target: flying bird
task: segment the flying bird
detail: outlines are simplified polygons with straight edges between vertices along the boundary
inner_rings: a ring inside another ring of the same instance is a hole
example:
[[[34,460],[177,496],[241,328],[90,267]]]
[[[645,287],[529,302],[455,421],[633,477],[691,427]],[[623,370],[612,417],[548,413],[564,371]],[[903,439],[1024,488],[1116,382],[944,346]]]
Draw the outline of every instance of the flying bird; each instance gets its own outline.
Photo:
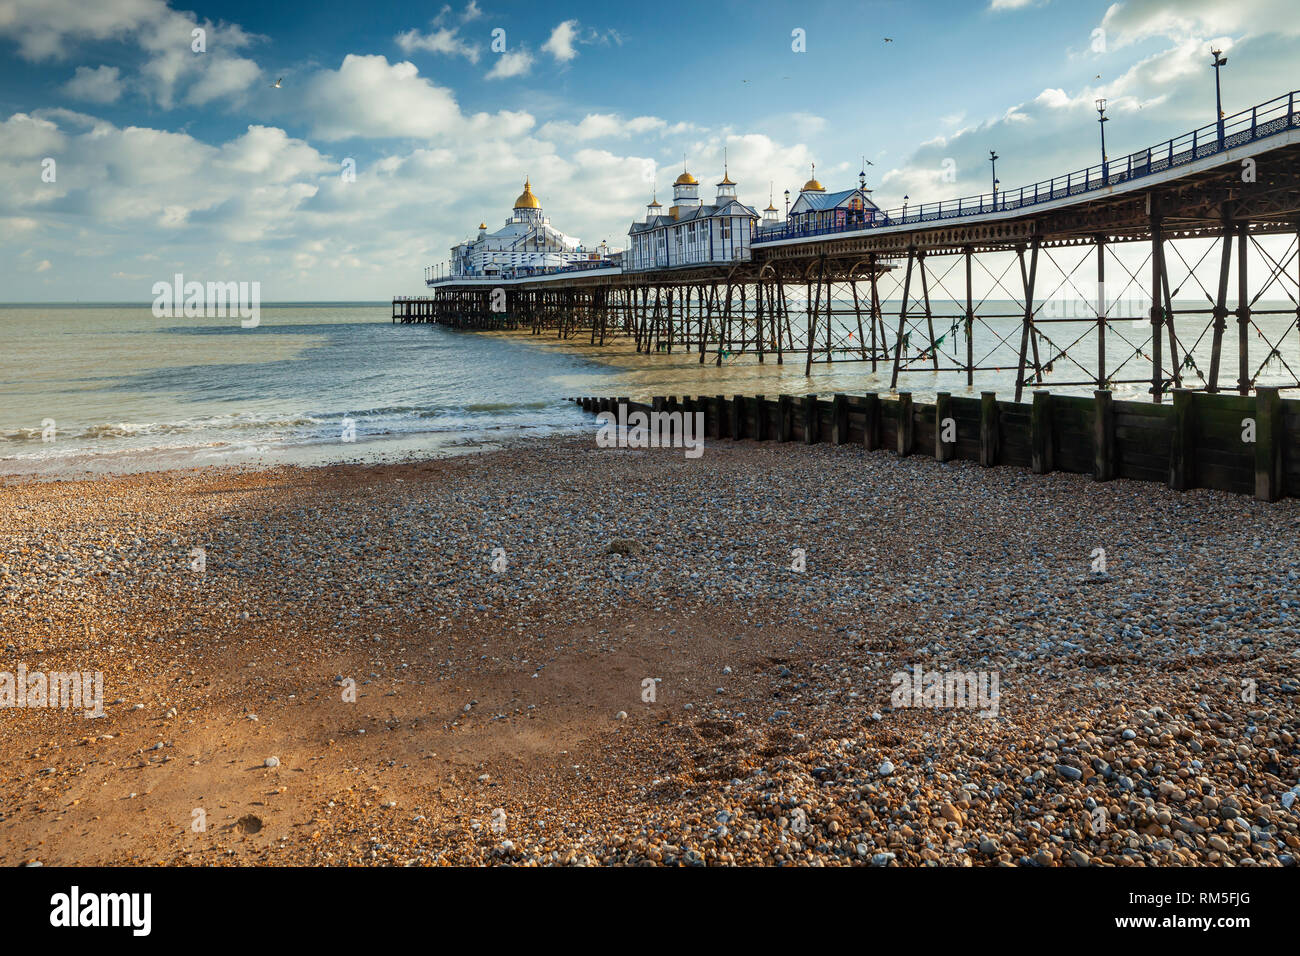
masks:
[[[885,37],[884,40],[885,43],[893,42],[893,38],[887,37]]]
[[[272,83],[272,88],[278,89],[282,87],[283,77],[279,77],[273,85]]]

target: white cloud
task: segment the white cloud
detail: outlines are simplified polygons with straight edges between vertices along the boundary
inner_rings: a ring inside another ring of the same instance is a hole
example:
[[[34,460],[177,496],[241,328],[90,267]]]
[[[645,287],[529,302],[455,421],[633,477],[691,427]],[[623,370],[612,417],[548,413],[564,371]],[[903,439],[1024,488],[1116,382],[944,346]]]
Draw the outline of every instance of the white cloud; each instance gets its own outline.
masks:
[[[120,72],[117,67],[101,66],[94,68],[80,66],[76,68],[74,77],[64,84],[62,91],[67,95],[75,99],[99,103],[114,103],[120,98],[122,91]]]
[[[41,158],[62,152],[66,146],[66,137],[56,124],[50,120],[22,113],[16,113],[0,123],[0,158],[7,160]],[[37,164],[33,169],[32,176],[39,176],[40,168]]]
[[[480,220],[499,225],[527,174],[557,226],[593,245],[603,239],[622,247],[629,224],[648,197],[647,164],[670,158],[627,155],[620,149],[562,148],[570,139],[533,134],[534,120],[525,112],[462,114],[409,66],[374,57],[308,76],[302,88],[314,98],[303,114],[335,127],[327,132],[356,132],[355,115],[376,110],[363,93],[398,96],[395,112],[421,116],[421,96],[443,111],[433,141],[367,161],[360,153],[353,183],[339,176],[341,155],[331,156],[276,126],[256,125],[226,141],[208,145],[183,132],[118,126],[67,110],[14,115],[0,122],[0,179],[18,186],[0,196],[0,225],[17,220],[41,225],[22,229],[27,246],[38,236],[44,244],[21,268],[11,255],[14,294],[45,295],[32,270],[37,259],[80,262],[61,294],[146,299],[150,284],[177,271],[210,277],[261,280],[264,298],[382,296],[398,291],[416,291],[422,266],[446,259],[448,246],[474,231]],[[729,145],[732,177],[741,181],[742,199],[765,206],[768,175],[806,178],[807,149],[780,146],[768,138],[722,134],[687,144],[693,169],[707,185],[720,177],[722,146]],[[696,129],[654,117],[615,118],[615,128],[639,145],[638,129],[648,135],[698,135]],[[75,176],[61,172],[57,185],[40,183],[39,158],[58,147],[78,157]],[[369,133],[390,135],[398,121],[384,114],[372,116]],[[0,249],[13,249],[20,231],[0,229]],[[413,208],[434,211],[436,216],[411,217]],[[327,103],[333,118],[319,119]],[[681,143],[663,151],[675,155]],[[103,259],[89,263],[96,249]]]
[[[473,63],[477,63],[480,56],[480,50],[478,46],[467,42],[460,38],[456,29],[446,28],[438,28],[427,34],[422,34],[414,28],[396,36],[396,42],[403,52],[409,55],[414,52],[421,51],[462,56]]]
[[[186,95],[186,102],[196,105],[203,105],[216,100],[228,99],[242,93],[254,84],[261,75],[261,70],[253,60],[240,57],[230,56],[214,59],[212,64],[189,88]]]
[[[325,159],[319,152],[304,141],[290,137],[281,128],[256,125],[250,125],[244,135],[221,146],[219,155],[213,157],[214,165],[238,175],[256,179],[260,182],[279,183],[307,179],[320,174],[337,171],[339,167]]]
[[[348,54],[337,71],[325,70],[309,76],[301,103],[313,127],[314,135],[327,140],[341,140],[356,137],[408,137],[425,138],[453,130],[462,117],[452,92],[421,77],[413,64],[405,61],[390,64],[385,56]]]
[[[558,24],[552,31],[549,38],[542,46],[542,50],[550,54],[560,63],[567,63],[576,58],[577,52],[574,45],[578,26],[578,20],[567,20]]]
[[[118,41],[134,43],[147,57],[141,67],[137,86],[166,110],[174,107],[182,86],[192,88],[185,101],[197,105],[243,93],[257,78],[260,72],[255,63],[236,54],[256,40],[237,25],[198,20],[193,13],[171,10],[165,0],[98,0],[90,4],[80,0],[0,0],[0,35],[16,40],[21,57],[34,61],[67,58],[78,44],[87,42]],[[205,30],[207,53],[192,50],[194,29]],[[98,86],[85,87],[105,97],[113,87],[101,73]],[[110,102],[106,98],[84,97],[93,101]],[[70,83],[77,84],[81,71]]]
[[[1111,46],[1120,47],[1155,37],[1181,42],[1191,39],[1204,39],[1222,34],[1243,33],[1247,35],[1275,34],[1286,36],[1300,36],[1300,25],[1293,0],[1235,0],[1231,4],[1212,0],[1127,0],[1109,7],[1101,23]]]
[[[1048,0],[991,0],[989,9],[994,11],[1022,9],[1040,2],[1048,2]]]
[[[163,0],[99,0],[93,4],[77,0],[0,0],[0,34],[12,37],[18,41],[20,55],[29,60],[59,59],[68,56],[68,43],[89,40],[95,41],[124,38],[151,21],[171,13]]]
[[[563,121],[553,121],[546,124],[539,130],[539,136],[560,141],[572,140],[585,141],[603,138],[625,138],[631,136],[646,136],[653,133],[660,133],[668,129],[668,125],[661,117],[641,116],[626,120],[616,114],[601,114],[591,113],[575,124]]]
[[[202,235],[209,242],[262,240],[284,229],[294,209],[316,192],[321,175],[336,173],[339,167],[302,141],[288,137],[282,130],[255,126],[220,147],[209,146],[185,134],[138,127],[119,128],[100,122],[80,131],[56,125],[44,118],[38,121],[64,138],[64,152],[76,157],[73,175],[61,168],[55,185],[41,182],[38,169],[19,177],[4,132],[13,126],[28,127],[31,120],[19,114],[0,125],[0,176],[14,185],[0,200],[0,215],[18,214],[58,229],[60,223],[80,222],[95,230],[105,225],[115,232],[125,229],[145,242],[149,237],[173,243],[175,234]],[[64,119],[69,127],[75,123],[75,114]]]
[[[525,75],[530,72],[533,61],[533,56],[528,50],[520,48],[520,50],[499,54],[493,67],[486,75],[486,79],[502,79]]]

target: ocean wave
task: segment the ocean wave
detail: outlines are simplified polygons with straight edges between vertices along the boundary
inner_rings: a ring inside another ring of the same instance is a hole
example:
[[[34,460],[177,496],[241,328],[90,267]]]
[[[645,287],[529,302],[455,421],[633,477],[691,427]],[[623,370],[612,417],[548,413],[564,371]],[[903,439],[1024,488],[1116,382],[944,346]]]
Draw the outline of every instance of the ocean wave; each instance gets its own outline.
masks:
[[[277,444],[307,444],[339,442],[350,420],[352,436],[344,441],[363,441],[385,436],[413,437],[423,434],[468,434],[571,425],[577,413],[569,407],[554,408],[554,402],[488,403],[452,407],[384,406],[353,412],[314,412],[310,414],[240,414],[194,418],[160,422],[102,422],[56,430],[52,441],[46,438],[42,426],[21,427],[0,436],[0,441],[24,447],[22,457],[59,455],[128,446],[136,450],[262,442]]]

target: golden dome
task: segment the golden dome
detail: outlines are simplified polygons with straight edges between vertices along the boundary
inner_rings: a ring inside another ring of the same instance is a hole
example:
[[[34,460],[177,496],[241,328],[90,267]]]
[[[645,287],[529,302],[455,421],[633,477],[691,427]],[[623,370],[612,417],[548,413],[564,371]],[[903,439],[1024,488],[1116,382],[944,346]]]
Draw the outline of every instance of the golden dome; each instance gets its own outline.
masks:
[[[479,227],[478,227],[480,231],[485,231],[486,229],[486,224],[482,222],[481,222]]]
[[[821,183],[815,179],[815,163],[811,165],[811,175],[809,180],[804,184],[800,191],[809,191],[826,192]]]
[[[768,207],[763,212],[776,212],[780,211],[770,202]]]
[[[698,181],[688,172],[685,171],[675,180],[674,185],[698,185]]]
[[[514,204],[513,208],[518,209],[522,208],[535,209],[541,209],[541,203],[531,191],[530,181],[526,179],[524,191],[518,196]]]
[[[737,185],[732,181],[730,180],[729,175],[724,170],[724,179],[717,184],[718,186],[731,185]]]

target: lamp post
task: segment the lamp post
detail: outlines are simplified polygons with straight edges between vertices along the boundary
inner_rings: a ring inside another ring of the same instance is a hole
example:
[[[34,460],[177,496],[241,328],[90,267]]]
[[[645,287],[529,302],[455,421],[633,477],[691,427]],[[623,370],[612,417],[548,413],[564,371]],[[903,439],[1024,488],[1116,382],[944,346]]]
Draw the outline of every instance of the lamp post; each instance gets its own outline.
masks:
[[[784,192],[786,221],[786,227],[789,228],[790,224],[789,220],[790,212],[790,192],[787,188]]]
[[[903,201],[903,221],[906,222],[907,210],[909,199],[909,195],[905,194]]]
[[[1103,165],[1107,160],[1104,132],[1104,123],[1109,120],[1105,115],[1105,111],[1107,107],[1107,100],[1104,98],[1098,98],[1095,102],[1096,108],[1099,114],[1099,124],[1101,128],[1101,148]]]
[[[990,159],[992,170],[993,206],[996,210],[997,198],[997,187],[999,182],[996,176],[996,162],[999,157],[994,150],[990,150]]]
[[[1107,165],[1108,159],[1105,144],[1105,129],[1104,124],[1109,120],[1105,115],[1107,104],[1106,98],[1098,98],[1096,101],[1096,107],[1099,114],[1099,123],[1101,135],[1102,174],[1103,184],[1107,182]]]
[[[1222,51],[1218,49],[1211,50],[1212,58],[1212,66],[1215,70],[1216,98],[1216,117],[1219,147],[1222,148],[1224,139],[1224,127],[1221,97],[1220,70],[1227,62],[1227,58],[1222,55]]]

